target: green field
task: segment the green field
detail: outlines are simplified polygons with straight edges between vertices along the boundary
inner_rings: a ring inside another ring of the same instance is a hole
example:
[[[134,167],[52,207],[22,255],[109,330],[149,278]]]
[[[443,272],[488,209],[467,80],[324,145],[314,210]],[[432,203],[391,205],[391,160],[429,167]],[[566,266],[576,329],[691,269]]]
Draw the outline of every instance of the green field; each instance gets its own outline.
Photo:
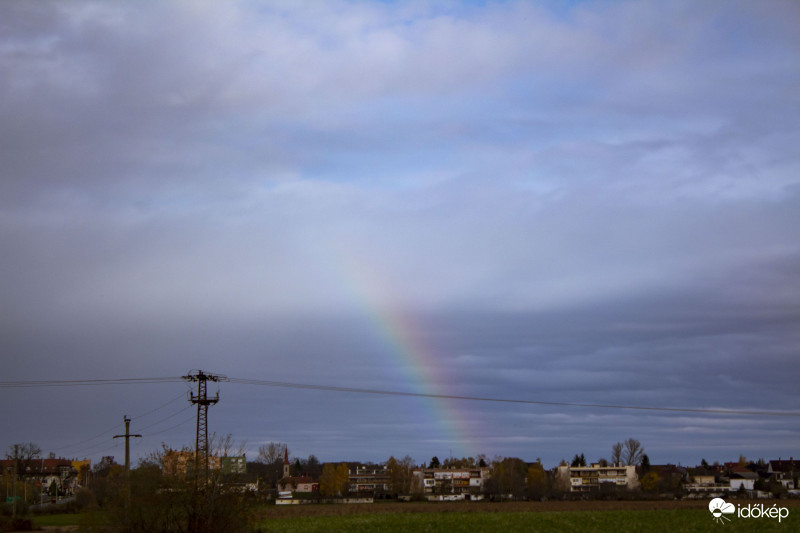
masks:
[[[800,531],[800,513],[794,513],[780,523],[772,519],[733,519],[724,525],[715,523],[707,510],[683,510],[631,511],[584,511],[562,512],[436,513],[393,513],[335,516],[307,516],[291,518],[280,518],[264,520],[258,526],[261,532],[281,533],[392,532],[404,531],[413,532],[512,532],[516,531],[549,533],[577,531],[584,532],[651,532],[655,533],[696,532],[776,531],[791,532]]]
[[[618,510],[598,511],[496,512],[389,512],[339,515],[325,514],[315,516],[315,511],[331,510],[331,506],[308,506],[297,516],[262,519],[256,526],[256,530],[265,533],[305,533],[399,532],[466,532],[470,533],[491,532],[540,532],[544,533],[576,531],[581,532],[611,532],[615,533],[636,532],[670,533],[679,532],[791,532],[800,531],[800,507],[792,507],[789,517],[779,522],[771,518],[745,519],[734,517],[723,525],[714,522],[707,509]],[[80,514],[37,515],[34,522],[36,527],[58,527],[77,526],[81,520]]]
[[[53,514],[51,515],[39,515],[34,517],[34,525],[37,527],[54,526],[58,527],[73,526],[78,525],[82,516],[78,514]]]

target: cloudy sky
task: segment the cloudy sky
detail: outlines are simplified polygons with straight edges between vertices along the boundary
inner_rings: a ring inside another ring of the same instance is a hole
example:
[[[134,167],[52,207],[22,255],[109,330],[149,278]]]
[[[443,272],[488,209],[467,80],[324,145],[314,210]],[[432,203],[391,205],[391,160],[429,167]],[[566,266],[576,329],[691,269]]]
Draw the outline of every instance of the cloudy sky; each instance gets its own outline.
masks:
[[[209,411],[209,429],[246,443],[249,458],[264,441],[287,442],[293,456],[374,461],[408,454],[418,461],[482,453],[544,460],[548,466],[582,452],[591,460],[608,455],[614,441],[639,438],[654,463],[800,456],[797,417],[616,409],[365,394],[240,384],[243,379],[441,395],[585,404],[800,413],[800,39],[800,4],[788,1],[630,2],[291,1],[110,3],[5,1],[0,4],[0,357],[0,448],[30,440],[61,456],[122,458],[122,415],[133,416],[134,454],[194,443],[194,416],[183,383],[10,388],[9,381],[175,377],[197,368],[234,378],[218,385],[221,401]]]

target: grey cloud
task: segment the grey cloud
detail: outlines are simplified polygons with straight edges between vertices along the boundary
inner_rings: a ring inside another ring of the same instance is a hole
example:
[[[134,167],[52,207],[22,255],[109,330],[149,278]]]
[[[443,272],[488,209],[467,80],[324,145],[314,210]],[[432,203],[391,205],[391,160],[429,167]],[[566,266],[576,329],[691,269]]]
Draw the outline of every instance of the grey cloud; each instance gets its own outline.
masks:
[[[798,262],[797,42],[791,3],[746,4],[587,4],[559,13],[528,4],[446,9],[403,5],[268,6],[254,14],[244,4],[119,6],[92,2],[64,5],[8,2],[0,12],[0,140],[3,178],[0,187],[1,338],[8,379],[184,373],[190,368],[290,381],[404,390],[415,387],[409,362],[380,312],[407,316],[435,386],[454,394],[584,403],[795,410]],[[376,398],[226,386],[216,426],[252,440],[291,440],[290,448],[336,460],[410,454],[420,461],[458,446],[422,399]],[[756,439],[737,438],[730,418],[608,413],[591,410],[446,402],[469,432],[468,451],[545,457],[551,462],[584,450],[598,456],[617,440],[633,435],[673,460],[757,448]],[[66,389],[55,392],[0,390],[36,411],[58,398],[61,408],[91,405],[91,393]],[[93,423],[154,407],[131,392],[108,391],[108,401],[90,412]],[[0,420],[14,439],[61,446],[20,418]],[[776,440],[763,454],[786,450],[796,435],[777,419],[757,422]],[[416,424],[424,438],[406,440],[407,424]],[[65,416],[64,442],[75,420]],[[180,429],[163,436],[183,443]]]

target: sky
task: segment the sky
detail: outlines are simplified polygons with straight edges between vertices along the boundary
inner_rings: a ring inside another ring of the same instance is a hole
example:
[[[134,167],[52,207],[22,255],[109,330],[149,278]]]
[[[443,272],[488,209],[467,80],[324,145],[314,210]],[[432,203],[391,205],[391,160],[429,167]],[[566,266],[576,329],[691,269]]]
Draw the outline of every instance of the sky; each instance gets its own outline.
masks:
[[[208,411],[209,432],[232,436],[252,459],[264,442],[286,442],[293,457],[380,462],[390,457],[513,456],[551,466],[582,452],[590,461],[609,456],[614,442],[636,437],[654,464],[800,456],[800,231],[800,4],[788,1],[552,2],[282,1],[98,3],[10,1],[0,4],[0,450],[33,441],[48,455],[122,459],[123,416],[130,416],[134,460],[160,448],[194,445],[196,416],[180,377],[198,369],[230,378],[208,386],[221,400]],[[169,382],[13,387],[18,382],[169,378]],[[266,381],[408,393],[403,396],[268,386]],[[596,405],[763,412],[759,414],[619,409]],[[584,406],[462,400],[446,395]]]

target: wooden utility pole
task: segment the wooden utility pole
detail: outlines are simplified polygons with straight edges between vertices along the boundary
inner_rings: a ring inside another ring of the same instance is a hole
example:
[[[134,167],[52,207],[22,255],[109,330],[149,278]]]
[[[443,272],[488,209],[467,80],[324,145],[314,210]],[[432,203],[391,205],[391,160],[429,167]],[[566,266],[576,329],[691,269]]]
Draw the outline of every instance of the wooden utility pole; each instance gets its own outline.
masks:
[[[124,415],[123,419],[125,424],[125,435],[116,435],[112,438],[125,438],[125,474],[126,478],[129,477],[130,465],[130,459],[129,438],[134,437],[140,438],[143,436],[139,434],[130,434],[129,430],[131,419]]]

